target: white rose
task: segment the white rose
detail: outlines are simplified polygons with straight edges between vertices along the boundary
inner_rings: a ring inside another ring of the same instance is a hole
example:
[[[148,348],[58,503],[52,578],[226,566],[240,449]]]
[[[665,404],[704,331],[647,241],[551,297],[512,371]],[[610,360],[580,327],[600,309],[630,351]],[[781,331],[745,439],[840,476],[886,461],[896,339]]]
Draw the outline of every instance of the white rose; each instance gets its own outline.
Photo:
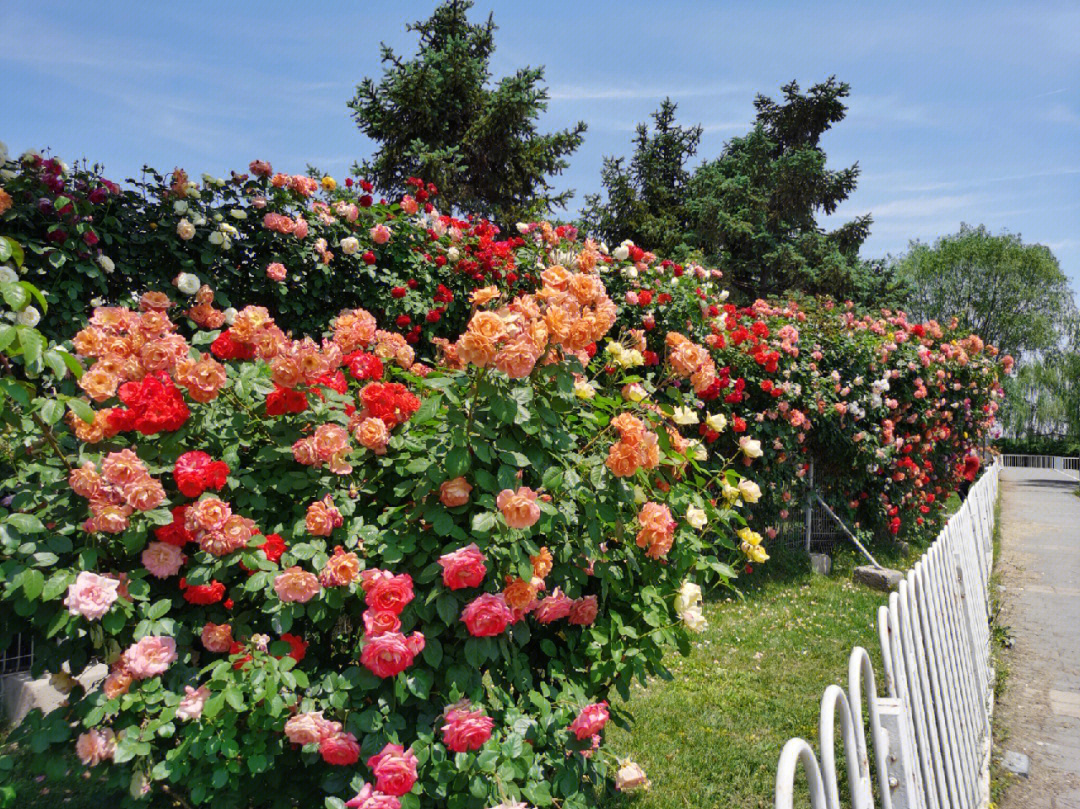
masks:
[[[176,231],[178,237],[184,240],[190,240],[196,232],[194,224],[186,218],[181,218],[177,224]]]
[[[690,425],[699,423],[698,415],[690,408],[685,406],[678,406],[674,408],[673,419],[678,425]]]
[[[201,285],[200,279],[196,275],[188,273],[180,273],[176,280],[176,285],[180,292],[187,295],[194,295],[199,289]]]
[[[178,200],[173,202],[173,209],[175,213],[179,214],[183,214],[187,212],[189,206],[186,200]]]
[[[727,420],[723,414],[711,414],[706,419],[706,424],[708,428],[718,433],[723,432],[727,425]]]
[[[725,289],[719,293],[719,299],[722,301],[726,301],[730,295],[729,291]]]
[[[457,262],[460,257],[460,252],[457,247],[450,247],[447,253],[447,257],[448,261],[453,262]]]
[[[527,233],[529,229],[529,224],[522,222],[517,222],[516,225],[516,229],[518,230],[519,234],[523,235]]]
[[[238,312],[236,308],[232,307],[228,307],[223,313],[225,324],[231,326],[235,322]]]
[[[37,149],[29,148],[21,155],[21,161],[25,163],[33,161],[34,158],[41,158],[41,153]]]
[[[612,256],[619,261],[624,261],[628,259],[629,255],[629,247],[624,243],[618,247],[612,252]]]
[[[680,614],[680,617],[687,629],[694,632],[703,632],[708,626],[707,620],[700,609],[692,609]]]
[[[574,385],[574,390],[575,394],[579,399],[588,400],[592,399],[596,394],[596,390],[591,383],[585,380],[577,380]]]
[[[747,479],[742,479],[737,487],[743,500],[752,504],[758,502],[762,494],[759,486],[754,482]]]
[[[624,276],[629,279],[634,279],[638,277],[638,271],[635,267],[631,266],[630,267],[624,268],[622,272]]]
[[[707,524],[708,520],[704,510],[695,506],[689,506],[686,512],[686,522],[696,529],[701,531]]]
[[[16,315],[16,322],[20,325],[28,327],[35,327],[40,321],[40,312],[33,306],[28,306]]]
[[[761,447],[760,441],[744,436],[739,439],[740,448],[746,457],[751,458],[756,458],[761,457],[763,453]]]
[[[98,257],[98,262],[103,271],[107,273],[112,273],[115,269],[115,265],[112,259],[103,254]]]
[[[700,608],[702,601],[702,592],[700,586],[686,580],[681,586],[678,592],[674,603],[676,612],[681,614],[688,611],[696,608]]]
[[[17,273],[10,265],[5,264],[0,266],[0,283],[13,283],[18,281],[19,277]]]
[[[340,246],[343,253],[347,255],[354,255],[359,251],[360,245],[358,239],[355,237],[350,236],[345,238],[340,241]]]
[[[695,460],[701,462],[708,459],[708,452],[704,445],[697,439],[689,440],[690,449],[688,454]]]

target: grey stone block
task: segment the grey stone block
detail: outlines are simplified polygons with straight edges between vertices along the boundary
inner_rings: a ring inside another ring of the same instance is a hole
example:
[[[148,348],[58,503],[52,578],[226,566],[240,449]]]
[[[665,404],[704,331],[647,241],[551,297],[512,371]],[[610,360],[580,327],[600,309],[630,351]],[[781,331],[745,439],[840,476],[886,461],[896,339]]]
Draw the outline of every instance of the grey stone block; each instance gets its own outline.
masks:
[[[1030,768],[1030,758],[1025,754],[1013,751],[1006,751],[1002,757],[1002,766],[1008,771],[1021,776],[1028,777]]]
[[[897,589],[904,576],[902,572],[896,570],[869,566],[855,567],[853,574],[853,581],[878,590],[887,592]]]
[[[827,554],[809,553],[812,570],[813,572],[820,575],[829,575],[831,571],[832,563],[831,557]]]

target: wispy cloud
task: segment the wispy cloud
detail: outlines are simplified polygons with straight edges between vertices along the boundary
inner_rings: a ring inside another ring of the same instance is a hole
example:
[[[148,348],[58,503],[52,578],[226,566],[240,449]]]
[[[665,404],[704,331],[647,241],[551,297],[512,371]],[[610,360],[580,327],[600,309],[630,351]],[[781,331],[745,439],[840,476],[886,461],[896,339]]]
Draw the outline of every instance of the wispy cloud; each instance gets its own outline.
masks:
[[[1070,125],[1080,126],[1080,115],[1074,109],[1063,103],[1058,103],[1047,110],[1043,117],[1047,122]]]
[[[957,211],[971,207],[982,199],[979,195],[970,194],[960,195],[924,196],[899,199],[877,205],[859,212],[857,214],[872,214],[876,220],[893,219],[923,219]]]
[[[1031,100],[1039,99],[1063,93],[1068,92],[1068,88],[1062,88],[1060,89],[1054,90],[1037,94],[1030,97]]]
[[[848,118],[852,123],[877,126],[889,125],[932,126],[937,124],[924,105],[908,102],[895,95],[854,94],[850,100]]]
[[[748,91],[749,87],[745,84],[725,83],[694,87],[683,87],[675,80],[667,87],[649,86],[634,87],[605,85],[555,85],[550,88],[549,97],[555,101],[625,100],[646,99],[657,99],[667,96],[675,98],[728,95]]]

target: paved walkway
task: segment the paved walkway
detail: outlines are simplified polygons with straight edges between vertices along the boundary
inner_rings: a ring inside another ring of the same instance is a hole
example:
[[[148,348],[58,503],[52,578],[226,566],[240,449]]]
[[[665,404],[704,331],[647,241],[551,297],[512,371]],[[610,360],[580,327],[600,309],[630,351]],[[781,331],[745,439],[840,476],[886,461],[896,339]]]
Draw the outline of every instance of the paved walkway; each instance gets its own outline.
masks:
[[[1073,495],[1078,485],[1054,470],[1006,469],[1002,474],[1001,555],[998,567],[1004,588],[1001,624],[1008,626],[1015,642],[1009,656],[1010,672],[1006,691],[996,709],[996,721],[1007,733],[1003,748],[1030,756],[1030,775],[1017,780],[1000,805],[1002,809],[1080,809],[1080,497]]]

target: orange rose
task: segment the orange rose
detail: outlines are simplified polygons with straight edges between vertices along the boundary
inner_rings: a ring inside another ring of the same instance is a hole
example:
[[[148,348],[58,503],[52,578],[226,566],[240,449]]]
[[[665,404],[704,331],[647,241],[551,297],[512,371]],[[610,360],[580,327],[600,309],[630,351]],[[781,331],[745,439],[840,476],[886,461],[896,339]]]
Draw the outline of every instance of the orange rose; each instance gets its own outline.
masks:
[[[554,265],[541,272],[541,279],[544,285],[552,289],[561,291],[565,290],[571,278],[571,274],[567,269],[560,265]]]
[[[491,341],[497,341],[505,334],[505,323],[499,315],[493,312],[483,311],[475,314],[468,323],[468,331],[481,335]]]
[[[527,377],[532,371],[539,356],[539,352],[530,337],[519,337],[501,348],[495,356],[494,363],[497,368],[511,378],[518,379]]]
[[[470,295],[471,302],[476,306],[481,306],[499,297],[501,294],[496,286],[489,286],[474,290]]]
[[[541,579],[545,579],[552,570],[553,566],[553,558],[546,546],[540,549],[539,553],[535,556],[531,556],[530,560],[533,566],[533,577]]]
[[[468,331],[459,338],[456,347],[456,352],[459,359],[464,362],[479,367],[487,367],[494,361],[496,354],[495,346],[491,340],[476,332]]]
[[[458,507],[467,504],[470,498],[470,493],[473,487],[467,481],[465,477],[458,477],[453,479],[445,481],[440,487],[440,500],[442,504],[448,508]]]
[[[503,591],[503,595],[506,605],[512,610],[523,610],[528,608],[536,598],[537,590],[531,583],[519,578],[513,578],[507,577],[507,585]]]
[[[101,363],[97,363],[80,378],[78,384],[94,401],[99,402],[105,401],[115,395],[119,382],[117,375],[97,366]]]
[[[616,477],[624,478],[634,475],[640,466],[640,456],[637,447],[623,441],[619,441],[611,445],[605,464]]]

